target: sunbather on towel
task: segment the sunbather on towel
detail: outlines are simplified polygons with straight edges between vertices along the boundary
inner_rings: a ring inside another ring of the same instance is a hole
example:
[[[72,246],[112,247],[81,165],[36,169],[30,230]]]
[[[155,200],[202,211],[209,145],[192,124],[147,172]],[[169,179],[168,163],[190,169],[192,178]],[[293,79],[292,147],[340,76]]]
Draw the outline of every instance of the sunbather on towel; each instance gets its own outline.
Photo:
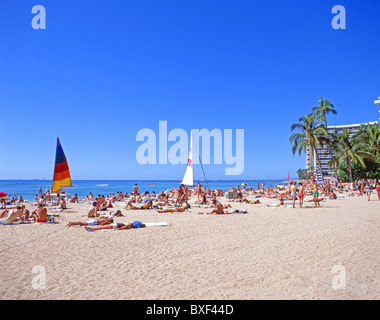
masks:
[[[35,210],[31,213],[35,223],[38,223],[47,222],[47,209],[42,205],[44,204],[38,203],[37,208],[36,210]]]
[[[213,203],[215,207],[212,211],[207,214],[222,214],[226,213],[224,211],[224,207],[221,203],[214,199],[213,202]]]
[[[188,208],[186,207],[174,207],[172,208],[168,208],[160,209],[162,210],[157,209],[157,212],[162,213],[173,212],[171,213],[179,212],[183,212]]]
[[[141,223],[141,221],[135,221],[131,223],[122,224],[124,223],[115,223],[106,225],[92,226],[87,226],[84,228],[88,231],[103,230],[111,229],[112,230],[121,230],[135,228],[141,228],[145,227],[145,224]]]
[[[66,224],[68,227],[77,225],[80,226],[90,226],[103,225],[107,225],[113,223],[113,218],[109,217],[103,217],[105,218],[93,219],[85,222],[79,221],[75,221],[71,222],[71,221]]]
[[[128,208],[133,210],[137,210],[152,209],[153,207],[153,202],[154,201],[150,200],[149,201],[145,203],[147,204],[141,205],[138,207],[135,206],[131,204]]]

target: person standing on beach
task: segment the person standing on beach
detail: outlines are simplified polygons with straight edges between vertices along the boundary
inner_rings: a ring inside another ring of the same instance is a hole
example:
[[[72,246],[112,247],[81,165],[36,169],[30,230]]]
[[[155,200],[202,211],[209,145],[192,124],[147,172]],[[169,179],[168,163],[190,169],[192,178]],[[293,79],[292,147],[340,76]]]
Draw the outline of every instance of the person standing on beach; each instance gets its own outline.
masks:
[[[301,182],[300,184],[299,182],[298,189],[298,195],[300,208],[302,208],[304,197],[304,187]]]
[[[292,183],[294,182],[290,182],[290,186],[289,187],[291,195],[291,197],[293,201],[292,206],[293,204],[293,208],[295,208],[295,202],[297,198],[297,192],[296,194],[297,189],[295,185],[295,184]]]
[[[371,189],[372,189],[371,187],[371,183],[370,185],[369,181],[366,180],[365,183],[365,191],[367,195],[368,199],[368,201],[370,201]],[[364,186],[364,183],[363,184]]]
[[[136,195],[140,194],[139,193],[138,187],[137,184],[137,182],[133,188],[133,193]]]
[[[319,193],[318,190],[318,185],[315,179],[313,182],[313,200],[315,204],[315,207],[320,206],[320,204],[318,200]]]
[[[326,190],[326,194],[327,198],[330,198],[331,186],[329,181],[326,181],[325,186]]]
[[[378,198],[380,201],[380,183],[378,179],[377,181],[376,186],[377,196],[378,194]]]
[[[200,183],[198,181],[197,184],[197,188],[198,202],[199,204],[201,193],[202,195],[202,187]]]
[[[189,190],[188,189],[185,185],[182,184],[183,194],[183,198],[187,205],[188,205]]]

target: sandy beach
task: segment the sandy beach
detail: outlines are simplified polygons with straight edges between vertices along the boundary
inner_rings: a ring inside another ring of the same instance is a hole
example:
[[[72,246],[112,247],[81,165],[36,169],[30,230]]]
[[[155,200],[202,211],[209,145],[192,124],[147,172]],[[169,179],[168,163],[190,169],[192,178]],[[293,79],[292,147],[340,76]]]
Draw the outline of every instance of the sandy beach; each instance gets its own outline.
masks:
[[[186,213],[159,213],[155,210],[123,210],[121,201],[112,211],[120,207],[125,217],[116,217],[115,222],[128,222],[138,220],[145,222],[167,222],[171,225],[116,231],[98,231],[88,232],[81,226],[66,227],[68,221],[87,220],[88,203],[76,204],[69,203],[66,212],[61,212],[56,224],[32,224],[0,226],[2,242],[0,299],[229,299],[380,299],[380,228],[379,201],[372,195],[373,201],[368,202],[365,197],[348,197],[344,199],[323,201],[321,208],[314,208],[314,204],[306,202],[305,208],[264,208],[264,203],[275,203],[270,199],[260,199],[262,204],[232,203],[233,208],[247,210],[248,214],[212,215],[197,213],[211,210],[193,207]],[[37,270],[44,270],[47,279],[44,285],[36,288],[32,279],[42,273]],[[344,287],[334,288],[334,278],[344,269]],[[49,207],[49,213],[55,213],[55,207]]]

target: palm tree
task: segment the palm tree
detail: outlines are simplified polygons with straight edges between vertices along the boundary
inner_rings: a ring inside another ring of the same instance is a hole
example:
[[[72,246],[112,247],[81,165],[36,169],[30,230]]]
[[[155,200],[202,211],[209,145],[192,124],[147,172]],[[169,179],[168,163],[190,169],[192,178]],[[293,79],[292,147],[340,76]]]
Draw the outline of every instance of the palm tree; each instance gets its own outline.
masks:
[[[326,128],[323,124],[319,124],[316,120],[316,114],[309,114],[308,116],[304,116],[299,119],[299,123],[295,123],[291,125],[291,131],[297,129],[301,131],[292,134],[289,139],[290,143],[293,143],[292,148],[292,152],[294,155],[297,151],[300,156],[302,151],[306,153],[307,149],[311,150],[315,156],[320,169],[321,167],[319,156],[315,148],[320,145],[320,138],[328,135]],[[323,182],[323,173],[321,172]]]
[[[331,160],[329,161],[329,165],[335,164],[336,165],[344,161],[347,163],[349,171],[350,179],[351,184],[353,181],[351,162],[359,163],[365,170],[366,166],[364,160],[368,156],[368,152],[361,149],[359,145],[351,142],[349,130],[345,129],[343,131],[337,134],[336,139],[335,150],[335,154]]]
[[[317,118],[317,120],[324,124],[327,130],[328,125],[327,124],[327,114],[330,113],[336,115],[337,113],[333,104],[327,99],[323,100],[321,96],[318,106],[312,108],[312,110],[315,114]],[[335,135],[330,134],[326,137],[322,138],[322,143],[326,144],[331,159],[333,156],[332,150],[335,139]],[[333,169],[336,176],[337,179],[339,177],[338,176],[335,163],[334,165],[333,163]]]
[[[312,108],[312,110],[317,116],[317,120],[325,124],[326,128],[327,126],[327,117],[326,117],[328,113],[331,113],[335,115],[337,114],[337,110],[336,112],[334,105],[327,99],[323,100],[322,96],[319,101],[319,105],[315,107]]]
[[[319,138],[320,141],[322,146],[325,145],[326,145],[328,150],[327,150],[325,154],[327,154],[327,151],[330,156],[330,159],[333,158],[333,154],[332,150],[334,150],[337,143],[337,137],[335,134],[331,133],[328,132],[328,135]],[[332,163],[330,167],[330,169],[332,165],[336,178],[340,178],[338,176],[336,164],[334,163]]]
[[[380,153],[380,127],[378,123],[374,123],[372,124],[362,124],[359,131],[353,136],[353,142],[358,145],[360,149],[365,150],[369,152],[375,157]]]

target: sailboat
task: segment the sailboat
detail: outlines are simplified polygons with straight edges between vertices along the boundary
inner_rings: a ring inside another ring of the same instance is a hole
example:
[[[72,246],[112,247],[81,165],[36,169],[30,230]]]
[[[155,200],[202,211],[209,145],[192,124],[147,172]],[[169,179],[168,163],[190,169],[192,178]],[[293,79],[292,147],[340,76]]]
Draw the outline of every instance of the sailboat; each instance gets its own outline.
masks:
[[[189,153],[188,160],[185,174],[181,183],[181,184],[189,186],[193,186],[194,184],[194,179],[193,160],[193,153],[192,149],[193,149],[192,143],[193,139],[193,134],[191,130]]]
[[[71,187],[72,183],[69,169],[67,160],[60,142],[59,138],[57,136],[57,143],[55,163],[53,182],[51,192],[54,193],[60,191],[61,187]]]
[[[190,141],[189,152],[187,165],[186,169],[185,174],[181,183],[182,184],[184,185],[193,187],[194,185],[194,170],[193,163],[194,165],[193,158],[193,133],[191,130]],[[204,170],[201,158],[197,147],[196,144],[194,144],[197,150],[197,152],[199,156],[199,161],[203,173],[204,179],[200,180],[206,182],[208,188],[208,184],[206,176]]]

